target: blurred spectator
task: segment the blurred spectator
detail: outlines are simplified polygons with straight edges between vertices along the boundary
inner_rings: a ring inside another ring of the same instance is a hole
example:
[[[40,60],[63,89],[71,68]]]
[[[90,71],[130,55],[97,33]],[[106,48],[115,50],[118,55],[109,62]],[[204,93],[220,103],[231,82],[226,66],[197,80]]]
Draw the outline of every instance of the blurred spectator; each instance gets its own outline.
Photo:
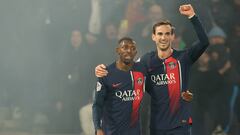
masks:
[[[127,2],[127,1],[114,0],[116,1],[108,0],[91,0],[91,14],[88,26],[88,32],[87,32],[85,37],[87,41],[87,45],[88,44],[91,46],[96,46],[96,44],[98,41],[99,37],[102,33],[101,32],[103,25],[101,24],[105,24],[109,21],[107,20],[116,21],[120,21],[120,19],[122,19],[124,15],[124,8]]]
[[[81,129],[82,127],[83,133],[80,135],[94,135],[95,132],[93,123],[92,110],[92,104],[93,106],[92,98],[90,98],[89,101],[89,103],[85,105],[81,108],[80,109],[79,114]]]
[[[231,52],[231,56],[234,66],[236,66],[236,68],[238,71],[239,74],[240,72],[240,60],[239,62],[240,54],[239,52],[240,48],[240,24],[239,22],[235,22],[235,23],[232,28],[232,32],[229,40],[229,47]]]
[[[202,54],[202,55],[197,62],[191,75],[190,84],[191,89],[194,91],[193,116],[194,125],[193,126],[193,134],[196,135],[208,135],[214,130],[216,125],[214,125],[215,121],[217,121],[218,117],[216,117],[216,113],[219,113],[217,108],[219,107],[219,99],[223,96],[218,93],[222,91],[222,81],[224,80],[219,79],[215,79],[220,77],[219,73],[215,70],[210,69],[210,65],[209,64],[210,58],[209,54],[206,52]]]
[[[92,50],[94,49],[92,48],[94,48],[99,45],[97,44],[99,39],[98,37],[100,36],[95,34],[89,33],[88,32],[85,36],[86,42],[88,47],[93,49],[89,49]]]
[[[179,33],[180,32],[175,32],[174,35],[174,39],[172,45],[173,48],[177,50],[182,50],[186,48],[186,44],[183,40],[183,39]]]
[[[134,30],[135,25],[139,23],[144,21],[145,17],[144,12],[144,0],[129,0],[129,1],[126,8],[125,17],[127,24],[127,29],[128,33],[132,31],[133,28]]]
[[[230,16],[234,14],[234,13],[231,6],[230,7],[230,3],[224,0],[209,0],[211,1],[207,1],[209,7],[208,7],[212,18],[215,24],[217,24],[222,28],[223,28],[224,31],[229,34],[230,32],[229,25],[230,27],[233,21],[234,23],[234,18],[236,17],[232,16]]]
[[[49,120],[45,113],[42,112],[38,112],[34,114],[33,121],[33,127],[32,132],[35,134],[42,134],[46,133],[47,130],[46,130],[49,125]]]
[[[62,100],[55,100],[51,105],[53,106],[50,106],[48,114],[49,120],[48,133],[71,133],[71,127],[69,127],[73,125],[71,123],[72,118],[71,114],[69,112],[69,108],[66,103],[66,101]]]
[[[220,125],[218,125],[214,131],[213,131],[211,135],[227,135],[224,131]]]
[[[103,31],[100,37],[99,38],[99,43],[96,50],[99,50],[97,51],[96,52],[96,56],[102,60],[103,60],[103,63],[108,64],[115,59],[115,50],[117,46],[116,44],[118,39],[117,40],[118,32],[118,23],[115,22],[110,20],[110,21],[105,24],[103,28]]]
[[[101,7],[101,0],[91,0],[91,11],[92,9],[89,23],[89,32],[93,34],[100,34],[102,22],[101,19],[102,19],[101,14],[101,9],[100,11]]]
[[[62,74],[65,75],[61,77],[63,77],[65,82],[74,87],[76,88],[74,89],[78,89],[80,88],[79,85],[81,83],[80,79],[85,75],[84,72],[84,66],[86,66],[87,62],[84,58],[87,57],[87,53],[88,49],[86,45],[84,43],[81,31],[77,29],[76,29],[72,31],[71,34],[70,40],[71,44],[66,46],[66,44],[63,48],[60,59],[60,63],[62,68]]]
[[[52,25],[55,29],[54,30],[60,33],[54,33],[60,35],[61,33],[61,31],[66,31],[72,28],[79,26],[81,26],[83,31],[87,31],[88,22],[90,17],[91,9],[91,1],[89,0],[65,0],[51,0],[47,2],[49,13],[49,18]]]
[[[211,58],[211,65],[210,65],[213,70],[217,70],[221,76],[220,77],[219,79],[223,80],[223,85],[222,89],[224,89],[218,94],[221,94],[220,98],[217,100],[221,101],[218,108],[220,113],[218,113],[218,119],[217,123],[214,124],[216,125],[220,125],[224,128],[228,126],[231,122],[231,115],[232,111],[230,107],[231,99],[231,95],[233,94],[235,85],[239,84],[239,76],[230,59],[230,49],[226,47],[228,46],[226,40],[227,37],[225,33],[220,27],[216,26],[214,26],[209,33],[210,46],[209,49],[210,54]]]
[[[155,46],[151,38],[152,32],[152,27],[155,23],[164,19],[165,19],[164,11],[163,10],[161,6],[162,5],[155,4],[151,4],[148,9],[148,13],[147,14],[146,19],[144,22],[137,24],[133,31],[130,35],[135,38],[138,43],[138,56],[142,56],[143,54],[147,52],[155,49]]]
[[[235,16],[233,17],[238,17],[234,19],[238,19],[239,20],[238,16],[239,18],[240,13],[239,10],[240,12],[240,0],[232,0],[232,6],[234,10]],[[240,21],[235,21],[238,22]]]
[[[212,62],[211,68],[218,70],[221,75],[222,75],[230,69],[231,65],[229,58],[229,51],[226,47],[226,35],[224,31],[219,27],[218,26],[215,26],[210,30],[209,34],[208,34],[211,46],[209,48],[210,54],[212,59],[211,63]]]
[[[232,28],[232,34],[231,34],[229,42],[230,42],[229,47],[230,47],[231,55],[231,59],[233,63],[233,66],[235,66],[238,73],[239,75],[240,73],[240,59],[239,61],[240,55],[239,51],[240,49],[240,25],[239,21],[235,21],[235,23]],[[238,95],[236,101],[236,105],[234,109],[236,112],[238,123],[238,127],[239,131],[237,132],[240,132],[240,106],[239,108],[240,100],[240,92],[238,92]],[[233,1],[238,1],[238,12],[240,9],[240,2],[239,0],[235,0]],[[238,90],[240,87],[240,79],[238,79]],[[239,20],[239,17],[238,18]]]
[[[141,30],[140,35],[141,33],[141,37],[145,38],[149,38],[150,35],[151,37],[152,32],[151,34],[153,24],[154,24],[159,21],[163,20],[165,18],[163,10],[161,6],[156,4],[153,4],[149,7],[147,16],[146,21],[143,22],[142,27],[144,29],[139,29]]]
[[[74,29],[71,33],[70,37],[70,41],[68,40],[69,43],[63,47],[59,59],[58,71],[60,71],[58,74],[56,79],[59,79],[60,90],[57,91],[59,96],[64,98],[63,99],[65,105],[66,103],[68,114],[70,120],[71,118],[71,123],[68,124],[69,130],[69,132],[80,132],[80,125],[78,116],[78,112],[79,108],[87,102],[87,97],[84,95],[88,94],[84,90],[88,89],[91,85],[90,72],[91,74],[91,61],[92,61],[90,53],[89,55],[90,48],[86,44],[82,35],[82,32],[78,29]]]

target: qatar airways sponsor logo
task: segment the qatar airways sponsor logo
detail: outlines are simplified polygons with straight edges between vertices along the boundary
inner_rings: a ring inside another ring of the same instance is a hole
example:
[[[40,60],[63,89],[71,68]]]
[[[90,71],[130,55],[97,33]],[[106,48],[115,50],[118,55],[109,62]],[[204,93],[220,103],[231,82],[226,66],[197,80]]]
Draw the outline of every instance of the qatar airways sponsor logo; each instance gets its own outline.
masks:
[[[171,74],[165,74],[151,75],[151,79],[153,83],[154,82],[156,85],[160,85],[175,84],[176,83],[175,74],[173,73],[169,73]]]
[[[140,94],[141,90],[137,89],[138,90],[132,90],[118,91],[115,92],[115,96],[121,99],[123,100],[121,101],[127,101],[140,100]]]

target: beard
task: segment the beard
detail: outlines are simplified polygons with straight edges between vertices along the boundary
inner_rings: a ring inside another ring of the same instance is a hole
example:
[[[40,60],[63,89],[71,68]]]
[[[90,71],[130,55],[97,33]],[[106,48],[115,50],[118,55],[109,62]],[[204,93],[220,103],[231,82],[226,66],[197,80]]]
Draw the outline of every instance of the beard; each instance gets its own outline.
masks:
[[[165,47],[164,48],[160,47],[162,45],[159,45],[157,46],[159,50],[164,51],[165,51],[169,49],[171,45],[170,44]]]
[[[135,61],[132,59],[125,59],[123,60],[122,60],[125,65],[129,65],[133,63]]]
[[[133,62],[129,61],[124,61],[123,62],[125,65],[129,65]]]

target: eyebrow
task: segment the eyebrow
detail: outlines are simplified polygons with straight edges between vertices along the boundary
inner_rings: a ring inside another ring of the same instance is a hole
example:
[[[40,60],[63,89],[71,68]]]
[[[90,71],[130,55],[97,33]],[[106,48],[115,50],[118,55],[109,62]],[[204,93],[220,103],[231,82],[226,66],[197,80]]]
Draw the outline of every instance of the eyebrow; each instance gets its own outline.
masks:
[[[162,32],[157,32],[157,34],[170,34],[172,32],[164,32],[166,33]]]

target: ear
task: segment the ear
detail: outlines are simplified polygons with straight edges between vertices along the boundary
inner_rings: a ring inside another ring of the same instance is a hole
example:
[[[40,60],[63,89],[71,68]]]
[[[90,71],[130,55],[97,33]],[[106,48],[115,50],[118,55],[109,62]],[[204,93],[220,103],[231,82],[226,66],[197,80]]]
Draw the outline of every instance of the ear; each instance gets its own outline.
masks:
[[[134,58],[136,56],[138,51],[136,49],[135,55],[134,53]]]
[[[155,34],[152,33],[152,40],[155,41]]]
[[[171,41],[173,41],[175,39],[176,35],[175,34],[171,34]]]
[[[118,46],[115,50],[118,55],[119,53],[119,48]]]

